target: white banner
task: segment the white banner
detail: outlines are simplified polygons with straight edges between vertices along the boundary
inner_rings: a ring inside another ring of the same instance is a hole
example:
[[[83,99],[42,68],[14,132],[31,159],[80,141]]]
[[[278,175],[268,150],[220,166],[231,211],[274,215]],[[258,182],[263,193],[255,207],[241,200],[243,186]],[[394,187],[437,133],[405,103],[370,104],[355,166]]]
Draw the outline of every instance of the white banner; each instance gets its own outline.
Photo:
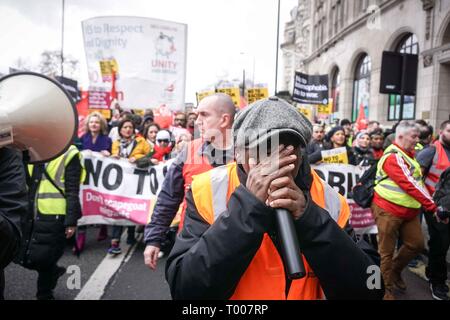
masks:
[[[116,89],[118,98],[122,107],[140,109],[154,108],[164,104],[174,111],[184,110],[187,37],[187,25],[173,22],[148,18],[134,17],[109,16],[92,18],[82,22],[85,49],[91,90],[96,91],[110,91],[112,86],[111,78],[104,75],[109,72],[106,67],[111,60],[117,70]]]
[[[159,192],[161,188],[166,173],[173,160],[167,162],[147,169],[139,169],[134,165],[125,160],[117,160],[109,157],[105,157],[99,153],[86,150],[82,152],[87,176],[85,182],[81,187],[80,192],[80,199],[82,206],[83,217],[78,221],[78,225],[95,224],[132,225],[139,224],[145,225],[149,222]]]
[[[370,208],[362,208],[356,204],[352,198],[352,194],[351,191],[356,182],[362,175],[366,168],[364,168],[357,166],[342,164],[321,164],[312,166],[321,177],[325,181],[338,192],[346,198],[349,205],[351,213],[350,222],[351,225],[357,234],[376,234],[378,231]]]

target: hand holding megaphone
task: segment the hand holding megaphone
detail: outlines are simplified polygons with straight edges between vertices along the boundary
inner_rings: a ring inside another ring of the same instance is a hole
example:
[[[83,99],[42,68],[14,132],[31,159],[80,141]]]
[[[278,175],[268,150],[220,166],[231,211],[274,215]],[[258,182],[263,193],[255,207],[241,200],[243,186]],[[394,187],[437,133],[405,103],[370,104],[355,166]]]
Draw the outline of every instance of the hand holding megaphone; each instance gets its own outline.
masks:
[[[64,88],[57,81],[40,74],[29,72],[21,72],[5,76],[0,79],[0,147],[9,146],[29,152],[30,163],[48,162],[64,153],[72,143],[73,138],[77,132],[78,120],[77,114],[73,100]]]

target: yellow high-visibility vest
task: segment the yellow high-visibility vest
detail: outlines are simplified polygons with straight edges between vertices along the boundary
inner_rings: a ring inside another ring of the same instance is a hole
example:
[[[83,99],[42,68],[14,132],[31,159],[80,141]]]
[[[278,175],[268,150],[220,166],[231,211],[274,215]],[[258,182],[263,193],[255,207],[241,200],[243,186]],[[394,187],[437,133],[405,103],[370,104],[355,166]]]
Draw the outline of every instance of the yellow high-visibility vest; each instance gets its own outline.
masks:
[[[389,177],[387,175],[383,168],[384,163],[389,156],[394,152],[402,156],[402,157],[410,166],[409,171],[415,181],[422,187],[424,187],[420,165],[415,158],[410,157],[393,143],[385,150],[384,154],[378,163],[375,183],[376,185],[374,189],[377,193],[380,196],[384,199],[395,204],[408,208],[417,209],[421,207],[421,203],[409,195],[401,188]],[[424,190],[426,192],[425,187]]]
[[[35,206],[35,210],[37,209],[41,214],[48,215],[66,215],[66,199],[60,192],[47,178],[44,174],[43,174],[36,193]],[[75,156],[79,157],[82,167],[82,171],[80,179],[80,183],[84,181],[86,174],[82,160],[81,154],[75,146],[71,145],[67,151],[57,158],[46,164],[46,168],[45,169],[52,180],[60,190],[65,191],[65,182],[64,178],[65,174],[65,168]],[[28,168],[31,177],[34,166],[29,164]]]
[[[415,147],[415,148],[416,151],[420,151],[424,149],[424,147],[421,143],[417,143]]]

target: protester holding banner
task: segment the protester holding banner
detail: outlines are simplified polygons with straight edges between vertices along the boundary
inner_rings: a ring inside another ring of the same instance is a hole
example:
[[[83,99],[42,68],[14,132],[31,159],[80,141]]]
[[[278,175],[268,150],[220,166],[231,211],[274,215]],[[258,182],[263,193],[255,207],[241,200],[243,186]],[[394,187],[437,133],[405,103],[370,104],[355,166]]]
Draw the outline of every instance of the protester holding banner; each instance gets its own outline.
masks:
[[[136,160],[143,157],[150,152],[150,146],[143,137],[137,136],[135,132],[136,128],[134,122],[131,120],[124,120],[119,123],[118,130],[120,137],[121,138],[113,142],[111,156],[117,158],[126,158],[132,163],[136,162]]]
[[[81,137],[82,145],[82,150],[90,150],[100,152],[105,156],[109,156],[111,151],[112,142],[108,135],[108,131],[106,119],[98,112],[94,112],[89,114],[86,120],[85,131],[86,133]]]
[[[146,138],[147,142],[150,146],[151,150],[154,150],[154,147],[156,143],[156,139],[157,133],[161,130],[158,124],[152,122],[146,126],[143,132],[143,136]]]
[[[379,250],[381,258],[381,270],[386,286],[385,299],[391,300],[395,299],[393,292],[394,287],[406,291],[406,286],[401,277],[401,272],[411,259],[421,253],[424,247],[424,239],[419,219],[419,215],[421,207],[428,212],[435,212],[437,208],[429,193],[425,188],[420,166],[414,156],[414,149],[418,141],[419,131],[415,123],[403,120],[396,128],[395,142],[385,150],[383,157],[378,162],[375,191],[372,208],[379,232]],[[400,234],[403,243],[394,258],[395,247]]]
[[[105,156],[109,156],[111,151],[112,141],[108,136],[106,119],[98,112],[94,112],[87,115],[85,133],[81,138],[82,144],[81,150],[89,150],[102,153]],[[77,230],[76,247],[74,248],[74,252],[82,252],[84,248],[86,239],[86,226],[80,226]],[[101,225],[97,240],[101,241],[107,238],[107,225]]]
[[[126,119],[120,122],[118,126],[118,131],[121,138],[113,142],[111,156],[115,158],[126,158],[131,163],[136,163],[136,161],[145,156],[150,152],[150,147],[144,137],[136,136],[135,131],[136,128],[134,122]],[[123,230],[123,226],[113,226],[112,231],[112,237],[111,246],[107,253],[116,255],[121,253],[120,242],[120,238]],[[128,231],[127,244],[133,244],[136,242],[134,234],[135,232],[135,226],[131,227],[128,227]]]
[[[187,196],[186,220],[166,264],[166,275],[173,299],[292,300],[332,299],[381,299],[383,292],[382,283],[371,291],[367,284],[369,267],[377,264],[378,254],[362,242],[358,243],[343,230],[349,218],[349,209],[344,199],[315,174],[303,158],[302,150],[310,140],[312,128],[308,120],[286,102],[275,97],[254,102],[237,116],[233,130],[236,162],[195,176]],[[304,258],[306,276],[302,279],[292,280],[287,278],[280,251],[280,236],[277,230],[275,216],[275,208],[286,208],[290,213]]]
[[[144,253],[145,264],[155,270],[161,245],[165,239],[171,223],[184,199],[185,193],[190,186],[193,176],[207,171],[215,167],[223,165],[234,160],[231,144],[231,129],[235,114],[235,107],[233,101],[227,94],[218,93],[203,98],[198,105],[198,117],[196,121],[201,137],[188,143],[184,151],[180,153],[169,169],[158,197],[150,222],[145,229],[144,239],[147,246]],[[181,214],[180,229],[183,223],[185,204],[183,204]]]
[[[136,161],[136,165],[140,168],[144,168],[148,167],[152,165],[156,165],[160,162],[158,160],[153,158],[154,152],[155,154],[156,138],[157,134],[160,130],[160,128],[158,124],[154,123],[150,123],[144,128],[143,135],[146,139],[146,140],[150,147],[150,151],[149,152],[146,156],[141,158]]]
[[[325,161],[324,156],[325,155],[322,151],[322,161],[329,163],[340,163],[356,165],[356,160],[353,152],[351,148],[346,144],[346,140],[345,129],[341,126],[335,126],[326,134],[324,146],[324,150],[331,150],[336,149],[336,151],[339,151],[339,154],[333,155],[332,159],[328,161]],[[344,156],[339,156],[342,152]]]
[[[119,133],[118,126],[122,121],[126,120],[130,120],[132,119],[132,115],[131,112],[127,111],[124,111],[120,113],[120,116],[117,122],[115,121],[111,123],[112,127],[110,130],[109,134],[109,138],[110,136],[112,142],[113,142],[120,139],[120,135]]]

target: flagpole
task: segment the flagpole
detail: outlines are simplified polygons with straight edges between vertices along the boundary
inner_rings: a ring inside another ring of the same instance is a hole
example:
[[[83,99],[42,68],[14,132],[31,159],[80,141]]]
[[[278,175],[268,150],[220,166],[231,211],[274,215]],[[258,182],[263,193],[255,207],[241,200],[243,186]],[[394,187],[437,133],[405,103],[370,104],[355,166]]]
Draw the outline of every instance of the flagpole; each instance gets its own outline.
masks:
[[[278,72],[278,64],[279,46],[279,34],[280,16],[280,0],[278,0],[278,9],[277,28],[277,34],[276,53],[276,62],[275,81],[275,95],[277,95],[277,90]]]

